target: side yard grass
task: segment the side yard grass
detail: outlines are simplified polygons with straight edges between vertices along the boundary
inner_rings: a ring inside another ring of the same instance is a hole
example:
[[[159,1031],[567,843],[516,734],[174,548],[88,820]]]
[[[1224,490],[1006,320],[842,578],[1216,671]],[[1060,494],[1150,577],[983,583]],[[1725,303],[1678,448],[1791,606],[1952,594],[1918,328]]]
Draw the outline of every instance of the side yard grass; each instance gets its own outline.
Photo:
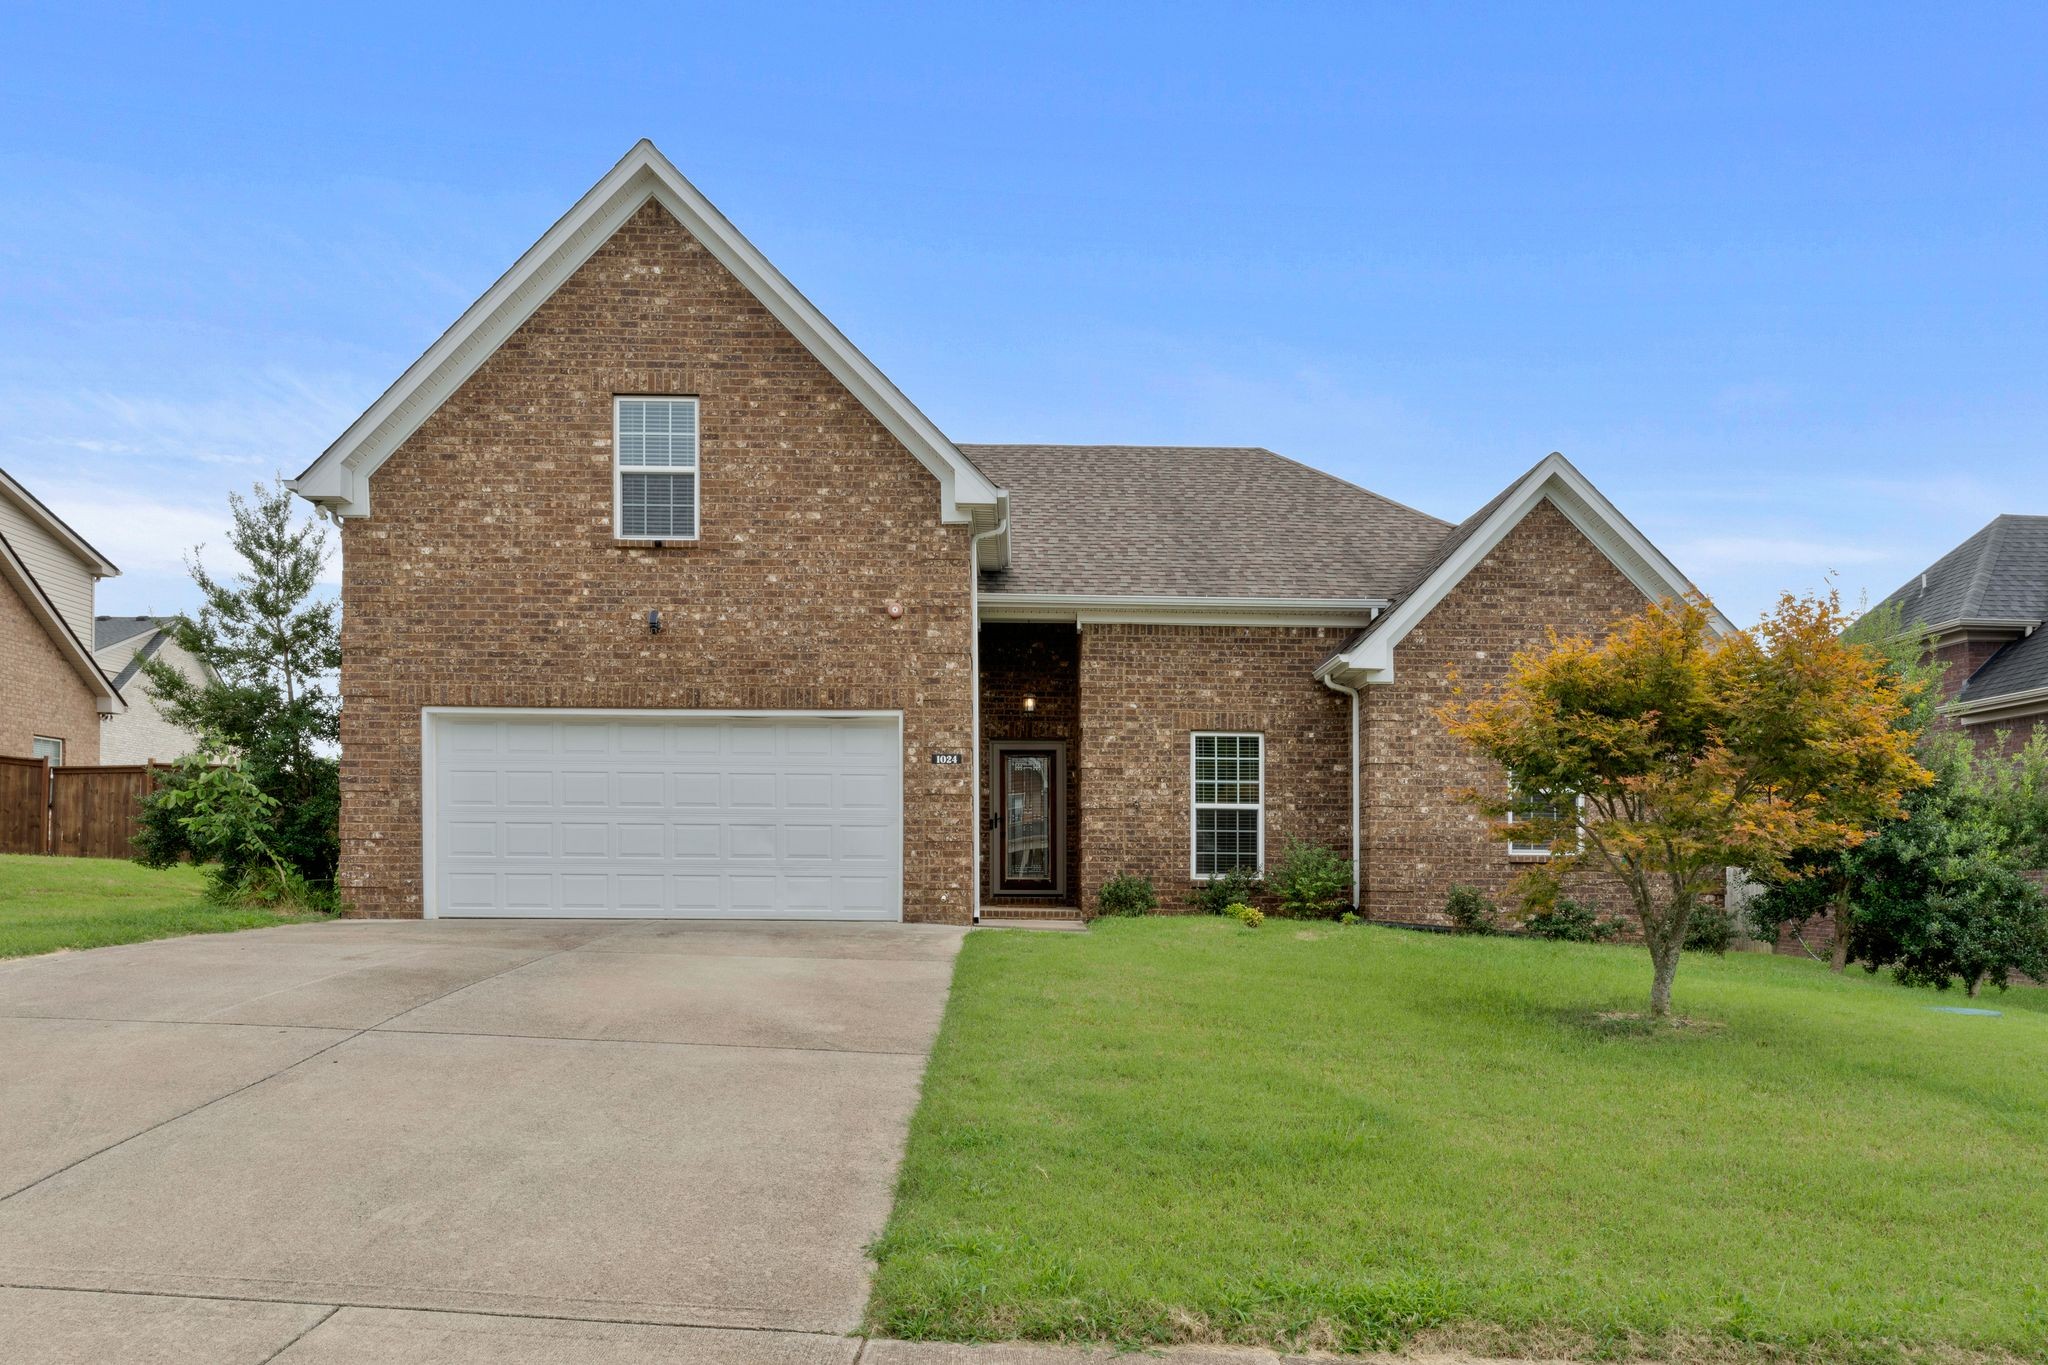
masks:
[[[322,918],[318,915],[287,916],[265,910],[222,906],[205,899],[203,871],[186,865],[157,871],[123,860],[0,854],[0,958],[122,944],[187,934],[221,932]]]
[[[1417,1344],[1586,1355],[1853,1360],[2048,1358],[2048,1014],[2032,989],[1970,1002],[1783,958],[1686,956],[1676,999],[1702,1027],[1654,1032],[1614,1015],[1641,1011],[1650,968],[1643,950],[1271,923],[1256,932],[1210,918],[1099,921],[1086,936],[977,932],[965,944],[878,1261],[869,1328],[912,1338],[1221,1341],[1345,1349]],[[1929,1006],[1971,1004],[2004,1011],[1996,1018],[1940,1013]]]

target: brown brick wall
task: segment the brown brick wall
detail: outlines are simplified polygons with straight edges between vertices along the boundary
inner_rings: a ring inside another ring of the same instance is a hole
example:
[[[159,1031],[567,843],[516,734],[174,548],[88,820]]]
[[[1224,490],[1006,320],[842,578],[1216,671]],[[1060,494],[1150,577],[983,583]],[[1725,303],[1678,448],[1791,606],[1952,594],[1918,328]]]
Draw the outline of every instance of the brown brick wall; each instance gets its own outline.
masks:
[[[996,813],[990,745],[1001,740],[1038,740],[1063,742],[1067,745],[1065,779],[1066,869],[1064,893],[1056,898],[1059,904],[1075,906],[1082,877],[1081,794],[1079,776],[1079,636],[1072,623],[998,623],[983,627],[981,634],[983,773],[983,812]],[[995,872],[989,840],[983,835],[983,886],[993,900],[1030,899],[1045,903],[1048,897],[999,897],[993,891]],[[1027,696],[1035,701],[1035,710],[1026,713],[1022,703]]]
[[[1611,621],[1642,610],[1646,598],[1547,500],[1525,517],[1394,650],[1395,681],[1364,689],[1365,906],[1369,918],[1404,923],[1442,924],[1445,895],[1453,883],[1471,884],[1506,906],[1509,883],[1530,861],[1510,857],[1504,844],[1490,837],[1486,817],[1456,799],[1458,789],[1501,785],[1505,776],[1446,733],[1435,712],[1452,698],[1451,670],[1469,692],[1503,681],[1513,653],[1543,645],[1546,629],[1597,636]],[[1583,902],[1618,912],[1627,904],[1619,886],[1589,873],[1576,879],[1569,893]]]
[[[11,584],[0,580],[0,754],[29,757],[35,735],[64,739],[66,764],[97,764],[100,752],[100,720],[93,697],[37,617]]]
[[[1966,725],[1959,718],[1938,714],[1929,728],[1934,733],[1959,733],[1967,735],[1979,753],[2010,755],[2026,744],[2032,737],[2037,727],[2048,726],[2048,715],[2034,715]],[[1944,643],[1932,651],[1934,659],[1947,663],[1938,685],[1943,702],[1953,701],[1973,674],[2009,643],[2010,639],[1962,639]]]
[[[1087,852],[1081,904],[1091,912],[1103,881],[1128,871],[1152,878],[1164,911],[1181,911],[1194,884],[1190,874],[1190,737],[1197,731],[1259,732],[1265,735],[1265,848],[1270,865],[1290,836],[1324,844],[1350,857],[1349,699],[1317,683],[1311,673],[1349,633],[1327,628],[1260,628],[1090,624],[1080,636],[1081,841]]]
[[[597,252],[372,477],[372,516],[345,523],[342,889],[355,914],[405,917],[420,914],[419,714],[423,705],[902,710],[905,714],[905,915],[912,920],[965,921],[971,912],[971,768],[932,766],[932,751],[966,752],[970,743],[971,608],[968,528],[940,524],[938,482],[666,212],[650,203]],[[661,549],[617,544],[612,537],[612,398],[617,393],[696,394],[702,402],[702,540]],[[651,637],[644,622],[650,608],[662,612],[663,633]]]

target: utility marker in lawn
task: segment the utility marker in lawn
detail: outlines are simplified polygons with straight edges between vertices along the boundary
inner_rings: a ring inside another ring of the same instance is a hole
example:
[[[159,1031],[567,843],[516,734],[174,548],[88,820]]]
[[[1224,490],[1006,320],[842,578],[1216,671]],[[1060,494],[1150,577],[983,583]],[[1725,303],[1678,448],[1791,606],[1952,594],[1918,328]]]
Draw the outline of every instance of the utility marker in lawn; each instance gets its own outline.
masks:
[[[1673,982],[1693,911],[1730,866],[1779,877],[1796,855],[1855,846],[1877,825],[1901,816],[1903,794],[1932,780],[1912,755],[1907,715],[1913,686],[1887,670],[1878,652],[1839,638],[1848,621],[1833,593],[1823,598],[1784,597],[1756,627],[1719,635],[1705,601],[1661,602],[1615,624],[1602,642],[1550,635],[1546,649],[1516,654],[1504,683],[1481,697],[1458,696],[1438,714],[1451,732],[1513,775],[1512,791],[1471,791],[1464,798],[1496,819],[1495,837],[1549,845],[1553,875],[1590,860],[1626,887],[1653,961],[1650,1015],[1669,1018]]]

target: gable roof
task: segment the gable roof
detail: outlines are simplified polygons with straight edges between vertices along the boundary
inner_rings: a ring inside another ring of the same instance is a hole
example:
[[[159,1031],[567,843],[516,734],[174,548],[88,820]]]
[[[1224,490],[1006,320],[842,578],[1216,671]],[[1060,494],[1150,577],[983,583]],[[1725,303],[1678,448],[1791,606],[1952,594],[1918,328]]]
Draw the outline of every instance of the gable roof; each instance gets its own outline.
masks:
[[[982,577],[985,596],[1060,595],[1342,602],[1363,614],[1406,582],[1443,536],[1448,523],[1261,448],[1014,445],[975,445],[959,448],[1009,494],[1010,549],[1007,567]]]
[[[176,618],[148,616],[100,616],[95,618],[95,637],[93,647],[96,653],[122,641],[147,633],[157,633],[167,628]]]
[[[112,577],[121,574],[117,567],[3,469],[0,469],[0,495],[8,498],[34,523],[40,527],[79,559],[95,577]]]
[[[1875,610],[1897,606],[1903,625],[1919,625],[1936,632],[1970,624],[2018,628],[2048,620],[2048,516],[2006,515],[1996,518],[1881,601]]]
[[[0,581],[11,586],[94,698],[96,709],[102,714],[115,714],[127,709],[121,695],[31,572],[4,533],[0,533]]]
[[[1696,591],[1690,581],[1563,455],[1553,452],[1452,530],[1441,541],[1387,610],[1316,670],[1319,678],[1378,683],[1393,680],[1394,647],[1539,504],[1549,501],[1649,599],[1682,596]],[[1716,630],[1725,633],[1734,626],[1716,609],[1711,615]]]
[[[300,495],[338,516],[368,515],[370,508],[370,475],[493,351],[625,222],[650,200],[657,201],[763,304],[940,482],[943,521],[993,525],[999,520],[1001,492],[646,139],[642,139],[560,219],[298,478],[287,482]],[[1001,546],[991,545],[989,562],[999,562]]]

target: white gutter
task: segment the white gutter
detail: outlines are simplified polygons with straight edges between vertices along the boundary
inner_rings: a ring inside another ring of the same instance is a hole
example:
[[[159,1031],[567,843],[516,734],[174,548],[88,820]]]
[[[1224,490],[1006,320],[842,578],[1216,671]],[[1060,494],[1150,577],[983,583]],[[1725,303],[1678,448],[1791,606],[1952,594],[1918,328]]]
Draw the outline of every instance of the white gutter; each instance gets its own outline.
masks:
[[[1966,724],[1986,724],[1996,720],[2013,718],[2012,713],[2024,715],[2048,704],[2048,687],[2039,687],[1973,700],[1961,700],[1949,703],[1939,708],[1942,713],[1955,718]]]
[[[1042,622],[1257,625],[1275,626],[1317,626],[1356,629],[1389,604],[1385,598],[1295,598],[997,592],[981,598],[976,612],[983,620]]]
[[[1351,712],[1350,745],[1351,849],[1352,881],[1352,908],[1363,917],[1361,891],[1361,809],[1359,767],[1361,697],[1357,688],[1337,682],[1332,676],[1324,675],[1320,679],[1330,690],[1349,695]]]
[[[1007,534],[1009,523],[1008,501],[1006,496],[1000,501],[1001,515],[996,526],[972,536],[970,541],[971,637],[971,773],[973,808],[973,843],[972,924],[979,925],[982,893],[982,848],[984,837],[981,796],[982,778],[981,770],[980,673],[979,640],[981,625],[979,609],[979,546],[985,540]]]

